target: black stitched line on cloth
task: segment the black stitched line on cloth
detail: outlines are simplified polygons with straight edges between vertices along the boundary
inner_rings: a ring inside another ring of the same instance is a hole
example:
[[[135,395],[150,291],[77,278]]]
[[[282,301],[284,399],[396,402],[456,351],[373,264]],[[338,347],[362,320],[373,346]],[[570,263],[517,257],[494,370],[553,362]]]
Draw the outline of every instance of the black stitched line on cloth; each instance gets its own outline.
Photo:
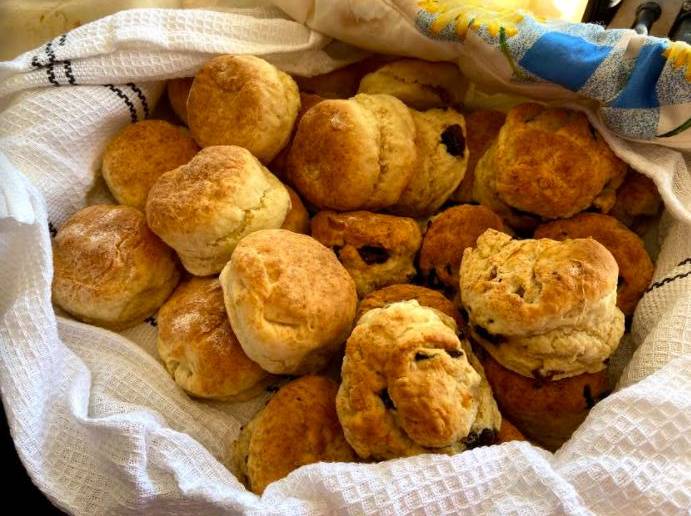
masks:
[[[103,85],[113,92],[120,98],[122,99],[128,108],[130,113],[130,118],[132,123],[136,123],[138,121],[138,117],[135,106],[130,99],[121,89],[116,87],[112,84],[107,84]]]
[[[148,102],[146,98],[141,89],[134,84],[131,82],[126,84],[136,93],[142,104],[144,110],[145,118],[148,118],[150,113],[149,110]]]
[[[678,263],[677,266],[678,267],[689,264],[691,264],[691,257],[687,258]]]
[[[63,62],[65,75],[67,78],[70,85],[76,85],[76,80],[73,74],[73,73],[70,60],[67,60]]]
[[[67,35],[66,33],[61,35],[58,41],[58,45],[61,46],[63,46],[66,40]]]
[[[686,277],[691,275],[691,271],[686,271],[688,272],[678,274],[674,276],[666,278],[657,282],[653,283],[644,293],[648,293],[653,290],[672,282]]]
[[[52,48],[52,42],[47,42],[45,50],[48,56],[49,60],[48,66],[46,70],[48,78],[51,84],[55,86],[60,86],[59,82],[55,79],[54,67],[56,60],[55,54]]]
[[[48,221],[48,227],[50,236],[54,238],[56,236],[57,232],[57,230],[53,223],[50,221]]]

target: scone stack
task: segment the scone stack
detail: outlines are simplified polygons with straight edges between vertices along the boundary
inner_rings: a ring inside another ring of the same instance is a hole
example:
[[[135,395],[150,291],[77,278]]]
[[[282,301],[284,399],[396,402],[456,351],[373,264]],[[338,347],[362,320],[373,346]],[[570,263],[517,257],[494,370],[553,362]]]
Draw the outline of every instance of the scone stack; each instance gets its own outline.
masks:
[[[158,312],[158,352],[169,374],[190,396],[230,402],[249,399],[268,389],[278,391],[229,446],[228,467],[256,494],[301,465],[322,461],[375,461],[426,453],[454,454],[480,446],[526,437],[553,450],[565,441],[608,388],[606,366],[624,331],[624,324],[650,280],[653,265],[638,236],[626,224],[641,232],[659,210],[654,186],[625,167],[581,113],[529,104],[516,106],[507,114],[489,111],[463,112],[462,100],[467,83],[454,65],[410,60],[372,60],[319,77],[295,80],[264,60],[250,56],[216,56],[193,77],[169,82],[169,103],[184,126],[153,119],[133,124],[117,134],[104,151],[102,173],[118,205],[90,206],[70,217],[54,240],[54,302],[76,318],[111,329],[129,328]]]

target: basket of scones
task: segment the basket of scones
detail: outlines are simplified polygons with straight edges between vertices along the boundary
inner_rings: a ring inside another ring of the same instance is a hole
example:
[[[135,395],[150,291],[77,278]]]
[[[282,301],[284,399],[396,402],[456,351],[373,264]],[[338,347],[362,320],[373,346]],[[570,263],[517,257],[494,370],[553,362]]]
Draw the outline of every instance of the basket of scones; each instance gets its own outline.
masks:
[[[505,111],[466,108],[462,100],[469,83],[454,64],[378,56],[316,78],[292,77],[261,58],[248,55],[221,55],[211,59],[192,77],[168,82],[169,114],[127,125],[106,145],[100,170],[115,202],[83,207],[58,228],[53,243],[53,303],[77,320],[119,331],[149,320],[156,322],[158,358],[178,387],[193,399],[231,405],[260,399],[240,431],[226,442],[226,465],[247,488],[257,494],[301,466],[319,462],[375,462],[423,454],[455,454],[520,439],[554,452],[568,440],[594,406],[611,392],[617,378],[608,369],[640,299],[652,280],[654,264],[641,236],[656,225],[662,202],[652,181],[624,164],[580,110],[518,101]]]

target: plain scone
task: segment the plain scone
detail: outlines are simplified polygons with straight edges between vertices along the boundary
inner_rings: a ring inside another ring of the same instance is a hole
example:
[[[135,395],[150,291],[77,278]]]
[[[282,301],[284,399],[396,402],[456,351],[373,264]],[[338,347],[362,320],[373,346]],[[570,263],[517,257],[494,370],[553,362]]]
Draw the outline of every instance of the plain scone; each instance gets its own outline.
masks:
[[[114,137],[107,146],[102,159],[102,174],[111,192],[118,203],[144,210],[148,193],[151,187],[162,174],[189,162],[200,149],[185,128],[176,126],[162,120],[144,120],[127,126]]]
[[[361,458],[381,460],[427,453],[454,454],[473,447],[493,443],[501,423],[501,418],[479,363],[466,343],[459,341],[453,319],[434,309],[420,306],[416,300],[392,303],[384,308],[374,308],[361,317],[347,342],[342,371],[342,381],[336,400],[338,415],[347,440]]]
[[[345,439],[336,414],[335,401],[337,386],[332,380],[321,376],[307,375],[283,386],[251,421],[243,427],[237,440],[232,443],[229,455],[229,469],[254,493],[261,494],[270,483],[280,479],[301,466],[317,462],[353,462],[356,457]]]
[[[176,383],[190,395],[202,398],[239,401],[257,395],[271,379],[270,375],[246,356],[233,332],[225,309],[222,289],[217,278],[192,278],[179,286],[157,313],[158,328],[157,345],[159,356]]]
[[[267,371],[278,374],[303,374],[320,370],[345,341],[351,329],[357,305],[357,295],[353,280],[331,251],[311,237],[280,229],[258,231],[242,239],[220,276],[227,311],[234,331],[246,354]]]
[[[201,147],[220,145],[236,145],[246,148],[263,163],[269,163],[288,142],[300,107],[300,98],[298,88],[293,79],[288,75],[262,59],[249,55],[240,56],[222,55],[209,60],[195,76],[187,101],[187,121],[194,138]]]
[[[473,337],[492,357],[505,367],[524,376],[558,379],[585,373],[594,373],[604,369],[608,358],[616,348],[624,331],[624,316],[616,305],[618,268],[615,260],[608,250],[593,239],[578,239],[559,242],[550,239],[530,240],[514,240],[507,234],[490,229],[479,237],[475,249],[465,249],[460,271],[460,288],[462,303],[468,313]]]
[[[146,206],[147,221],[151,229],[177,252],[185,268],[194,275],[201,276],[219,273],[228,261],[239,239],[255,230],[281,227],[291,206],[289,193],[279,180],[274,176],[246,149],[235,146],[217,146],[204,148],[188,164],[163,174],[151,189]]]
[[[417,156],[415,145],[415,124],[407,107],[396,98],[386,95],[368,95],[360,94],[348,100],[325,100],[312,107],[301,119],[288,156],[288,179],[304,198],[318,208],[345,211],[364,209],[374,210],[389,207],[396,203],[413,174]]]
[[[388,94],[396,97],[409,106],[415,109],[423,110],[461,104],[463,100],[468,83],[455,64],[446,62],[431,62],[413,59],[401,59],[385,65],[363,77],[359,86],[359,93],[374,94]]]
[[[125,206],[105,205],[95,205],[83,209],[72,215],[57,232],[53,242],[53,256],[54,272],[52,288],[53,302],[81,321],[115,330],[125,329],[138,323],[154,313],[175,288],[179,278],[179,273],[174,253],[149,230],[143,214],[137,209]]]

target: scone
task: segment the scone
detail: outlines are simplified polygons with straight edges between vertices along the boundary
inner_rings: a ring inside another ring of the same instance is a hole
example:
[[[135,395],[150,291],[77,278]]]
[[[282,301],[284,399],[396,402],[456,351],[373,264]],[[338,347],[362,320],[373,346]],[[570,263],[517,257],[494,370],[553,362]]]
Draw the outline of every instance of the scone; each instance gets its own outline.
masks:
[[[192,135],[200,146],[235,145],[246,148],[263,163],[269,163],[288,142],[300,107],[299,89],[291,77],[262,59],[252,56],[236,56],[224,55],[213,58],[204,65],[195,76],[187,102],[187,119]]]
[[[282,180],[285,181],[287,174],[287,160],[294,135],[300,121],[306,112],[318,103],[325,99],[316,95],[300,92],[300,107],[289,142],[270,163],[268,167],[274,174]]]
[[[437,291],[417,285],[407,284],[396,284],[372,292],[362,299],[358,306],[356,321],[360,319],[365,313],[375,308],[382,308],[396,302],[402,301],[415,300],[422,306],[432,308],[445,314],[453,319],[457,326],[457,330],[463,330],[465,327],[465,322],[457,309],[453,303],[443,295]]]
[[[469,203],[473,201],[473,187],[476,167],[479,160],[497,137],[506,119],[506,114],[499,111],[485,110],[478,110],[465,115],[466,131],[466,138],[468,150],[468,160],[465,174],[460,184],[450,198],[455,201],[461,203]]]
[[[284,185],[290,197],[291,207],[287,214],[281,227],[282,229],[286,229],[297,233],[308,234],[310,233],[310,221],[309,214],[301,200],[295,191],[291,188],[285,185]]]
[[[414,217],[423,217],[431,215],[443,205],[460,183],[465,173],[468,159],[468,150],[465,137],[465,123],[463,115],[451,109],[435,109],[424,112],[411,110],[416,129],[416,137],[415,142],[418,159],[415,170],[397,202],[389,210],[396,214]]]
[[[479,363],[466,343],[459,341],[453,319],[433,309],[420,306],[415,300],[401,302],[370,310],[361,317],[348,340],[342,370],[342,381],[336,400],[337,412],[347,440],[360,457],[367,460],[381,460],[427,453],[457,453],[470,448],[494,443],[501,418]]]
[[[219,281],[214,278],[193,278],[179,286],[158,312],[158,334],[157,341],[158,353],[166,368],[178,385],[190,395],[203,398],[238,401],[248,399],[260,392],[272,377],[246,356],[232,330],[225,309],[222,290]]]
[[[645,248],[640,238],[616,219],[607,215],[592,213],[581,213],[569,219],[553,221],[538,227],[535,233],[535,238],[547,238],[558,240],[592,237],[609,250],[617,262],[619,270],[617,305],[626,315],[632,315],[639,300],[652,279],[654,271],[654,265]]]
[[[480,158],[474,171],[473,192],[473,200],[488,208],[501,217],[504,223],[517,232],[523,234],[530,234],[539,224],[541,219],[536,215],[518,210],[505,203],[498,195],[496,189],[496,169],[494,165],[494,160],[497,144],[495,140]]]
[[[504,417],[502,415],[502,420],[501,427],[497,435],[497,439],[498,443],[502,443],[514,441],[525,441],[527,440],[523,434],[511,423]]]
[[[58,231],[53,241],[53,257],[54,271],[52,288],[53,302],[79,320],[114,330],[124,329],[135,325],[154,313],[175,288],[179,278],[179,273],[174,253],[149,230],[143,214],[137,209],[125,206],[105,205],[95,205],[83,209],[71,216]]]
[[[163,173],[174,169],[189,162],[199,150],[194,141],[185,129],[161,120],[144,120],[127,126],[110,141],[102,157],[102,174],[113,196],[119,203],[144,210],[148,193],[151,187]]]
[[[348,100],[325,100],[312,107],[301,119],[288,155],[288,180],[308,202],[321,209],[331,209],[341,211],[364,209],[376,210],[391,206],[397,202],[413,173],[417,156],[415,146],[415,124],[409,110],[396,98],[386,95],[360,95]]]
[[[608,358],[617,347],[624,330],[624,316],[616,305],[618,268],[615,259],[605,247],[593,239],[577,239],[560,242],[548,239],[532,240],[513,240],[509,235],[490,229],[478,238],[475,249],[465,249],[460,271],[460,290],[462,303],[469,317],[471,335],[489,354],[505,367],[525,377],[559,379],[586,373],[595,373],[604,369]]]
[[[278,374],[303,374],[320,370],[341,347],[350,332],[355,315],[357,296],[353,280],[331,251],[311,237],[280,229],[258,231],[247,236],[241,240],[220,276],[227,311],[234,331],[245,353],[267,371]]]
[[[624,331],[624,316],[616,306],[617,265],[611,254],[594,239],[578,239],[561,242],[547,239],[515,241],[505,234],[490,229],[478,239],[476,248],[465,251],[461,267],[461,298],[469,319],[471,337],[483,352],[481,356],[488,379],[501,410],[528,438],[552,450],[558,448],[582,422],[593,403],[605,395],[608,388],[605,368]]]
[[[163,174],[150,190],[146,208],[147,221],[151,229],[177,252],[185,268],[194,275],[201,276],[219,273],[228,261],[239,239],[255,230],[281,227],[291,206],[289,193],[279,180],[274,176],[246,149],[235,146],[217,146],[203,149],[188,164]]]
[[[269,484],[284,477],[301,466],[318,462],[352,462],[357,458],[345,439],[335,409],[336,384],[331,380],[320,376],[308,375],[293,381],[280,388],[267,404],[242,430],[238,438],[230,447],[230,469],[245,486],[256,494],[262,494]]]
[[[485,372],[503,416],[510,418],[525,436],[549,450],[554,451],[560,447],[583,421],[592,407],[610,392],[607,372],[603,370],[596,373],[586,373],[559,380],[538,380],[520,375],[503,367],[488,354],[479,353]],[[503,427],[500,433],[500,441],[505,442],[506,437],[502,438]],[[502,418],[502,425],[508,420]]]
[[[408,281],[416,272],[413,262],[421,243],[422,237],[418,226],[413,219],[360,211],[341,213],[321,211],[313,219],[311,225],[312,236],[324,245],[333,249],[339,259],[354,280],[360,297],[380,287]]]
[[[453,293],[458,289],[459,281],[459,270],[464,250],[475,246],[477,238],[488,229],[495,229],[499,231],[504,231],[504,226],[501,219],[493,212],[484,206],[472,205],[460,205],[449,208],[433,218],[424,237],[421,249],[419,263],[423,278],[429,284],[435,287],[441,285]]]
[[[167,94],[169,102],[174,112],[180,120],[187,124],[187,101],[194,77],[186,77],[184,78],[180,78],[172,79],[167,82]]]
[[[522,104],[512,109],[499,133],[490,166],[495,169],[495,187],[498,197],[512,208],[541,216],[548,219],[569,217],[589,207],[610,183],[619,184],[625,175],[626,166],[611,150],[583,113],[570,110],[549,108],[533,104]]]
[[[452,106],[461,104],[468,86],[468,82],[455,64],[446,62],[431,62],[414,59],[402,59],[387,64],[363,77],[359,87],[359,93],[374,94],[387,94],[397,97],[407,105],[415,109],[422,110]]]
[[[629,171],[622,185],[616,192],[616,201],[609,214],[617,219],[640,235],[645,233],[650,223],[659,212],[662,204],[660,196],[655,183],[649,178],[637,172]]]
[[[391,61],[391,56],[378,55],[374,55],[365,59],[327,73],[309,77],[297,76],[293,76],[301,92],[317,95],[326,99],[346,99],[356,95],[361,79],[367,74],[375,70],[387,62]]]

